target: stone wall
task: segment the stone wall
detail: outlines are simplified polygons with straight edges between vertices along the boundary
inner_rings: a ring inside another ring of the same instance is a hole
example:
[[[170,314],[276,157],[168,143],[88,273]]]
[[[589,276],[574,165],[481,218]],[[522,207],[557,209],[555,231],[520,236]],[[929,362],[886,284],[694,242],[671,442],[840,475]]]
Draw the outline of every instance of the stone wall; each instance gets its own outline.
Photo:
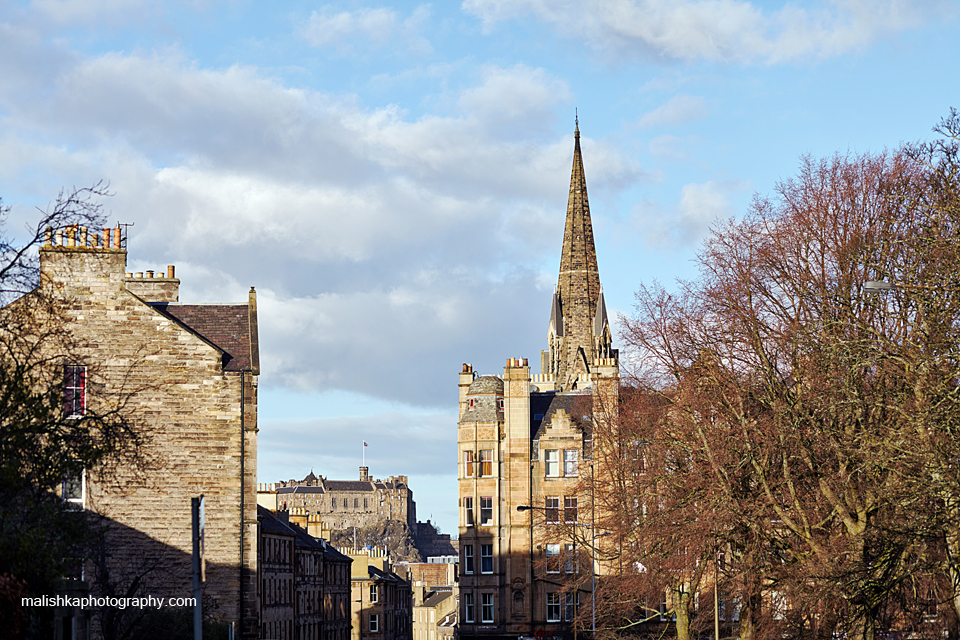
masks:
[[[150,287],[137,289],[147,301],[128,292],[125,249],[62,245],[55,242],[40,249],[41,285],[61,300],[69,332],[80,346],[71,363],[88,366],[87,401],[91,411],[119,410],[130,416],[146,439],[143,468],[120,467],[105,475],[95,468],[87,471],[85,509],[121,526],[106,529],[102,578],[108,578],[115,590],[140,580],[139,594],[169,597],[191,596],[191,497],[205,496],[205,547],[209,571],[203,593],[214,614],[229,622],[239,619],[242,598],[247,638],[256,634],[256,494],[257,368],[232,372],[224,369],[225,352],[197,333],[149,304]],[[165,547],[184,552],[168,563],[144,555],[142,547],[122,532],[129,527]],[[255,350],[255,298],[251,297],[253,332]],[[165,297],[170,298],[172,283],[166,282]],[[94,591],[108,587],[103,579]]]

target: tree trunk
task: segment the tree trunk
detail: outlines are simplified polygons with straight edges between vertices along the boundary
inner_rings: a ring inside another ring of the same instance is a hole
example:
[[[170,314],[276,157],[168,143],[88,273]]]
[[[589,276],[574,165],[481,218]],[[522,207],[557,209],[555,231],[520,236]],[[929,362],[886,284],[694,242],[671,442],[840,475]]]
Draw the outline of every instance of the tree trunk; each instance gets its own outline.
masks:
[[[677,640],[691,640],[691,623],[690,606],[692,602],[692,595],[684,591],[674,592],[675,603],[674,608],[676,618],[676,628]]]

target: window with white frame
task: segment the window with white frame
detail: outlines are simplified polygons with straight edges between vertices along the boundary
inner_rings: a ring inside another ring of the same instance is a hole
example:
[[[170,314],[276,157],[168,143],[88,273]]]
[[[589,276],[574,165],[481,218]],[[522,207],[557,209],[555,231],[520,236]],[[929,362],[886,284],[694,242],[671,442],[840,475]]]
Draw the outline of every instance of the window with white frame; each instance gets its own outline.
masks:
[[[578,571],[578,566],[575,549],[575,544],[569,543],[564,545],[564,573],[574,573]]]
[[[473,497],[464,497],[463,502],[464,502],[464,506],[465,526],[474,526],[474,514]]]
[[[480,512],[481,520],[480,524],[486,526],[493,524],[493,498],[488,496],[482,496],[480,499]]]
[[[368,628],[370,633],[379,633],[379,614],[373,613],[369,615],[369,624]]]
[[[481,613],[481,622],[486,623],[494,623],[494,594],[490,593],[486,593],[481,595],[481,604],[482,608]]]
[[[547,496],[545,499],[545,521],[548,523],[559,523],[560,519],[559,510],[559,496]]]
[[[467,544],[463,546],[464,566],[464,574],[474,574],[474,546],[471,544]]]
[[[565,593],[565,620],[568,622],[574,622],[576,617],[576,613],[579,606],[579,592],[575,593]]]
[[[578,498],[568,496],[564,498],[564,521],[568,523],[574,523],[578,521]]]
[[[549,592],[546,595],[546,616],[547,622],[557,622],[561,621],[561,593]]]
[[[546,569],[547,573],[560,573],[560,544],[551,543],[546,545]]]
[[[85,414],[86,398],[86,367],[75,365],[65,365],[63,369],[64,377],[63,385],[64,405],[64,415],[69,418],[77,418],[81,417]]]
[[[369,600],[372,604],[378,602],[378,590],[377,585],[373,584],[369,586]]]
[[[480,475],[483,477],[490,477],[493,475],[492,460],[493,450],[479,450],[480,464]]]
[[[559,458],[559,450],[551,449],[548,449],[544,451],[545,475],[548,477],[559,477],[560,473]]]
[[[472,623],[475,621],[474,608],[474,593],[463,593],[464,622],[468,623]]]
[[[464,477],[469,478],[474,476],[474,451],[464,451]]]
[[[481,544],[481,573],[488,574],[493,573],[494,564],[493,561],[493,544]]]
[[[564,465],[564,476],[571,477],[576,477],[578,474],[578,451],[574,449],[563,451]]]

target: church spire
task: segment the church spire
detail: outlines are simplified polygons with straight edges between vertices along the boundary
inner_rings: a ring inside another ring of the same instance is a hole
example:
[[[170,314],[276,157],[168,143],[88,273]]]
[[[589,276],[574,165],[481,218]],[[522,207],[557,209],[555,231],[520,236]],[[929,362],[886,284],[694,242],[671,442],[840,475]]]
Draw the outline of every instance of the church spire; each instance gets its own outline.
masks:
[[[599,314],[606,321],[606,308],[597,309],[603,304],[580,142],[580,135],[577,117],[574,135],[574,153],[557,290],[554,295],[549,333],[550,349],[543,354],[542,372],[555,377],[558,389],[567,390],[573,388],[578,376],[589,373],[594,359],[609,349],[609,329],[600,331],[605,335],[594,335]]]

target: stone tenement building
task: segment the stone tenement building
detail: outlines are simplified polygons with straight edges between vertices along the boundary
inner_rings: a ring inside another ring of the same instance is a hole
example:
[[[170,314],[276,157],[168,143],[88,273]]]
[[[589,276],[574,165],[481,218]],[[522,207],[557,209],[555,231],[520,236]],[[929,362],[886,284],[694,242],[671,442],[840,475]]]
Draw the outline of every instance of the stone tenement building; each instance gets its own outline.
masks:
[[[363,552],[342,549],[353,560],[351,582],[351,597],[353,620],[351,640],[411,640],[413,596],[410,582],[394,571],[395,567],[391,563],[385,548],[368,549]]]
[[[206,613],[229,623],[239,622],[240,637],[257,638],[256,490],[258,341],[256,295],[251,287],[248,300],[235,304],[181,304],[173,266],[158,274],[127,273],[121,228],[103,230],[103,237],[78,227],[48,231],[45,244],[40,250],[40,286],[62,303],[66,329],[79,347],[63,364],[65,391],[69,391],[71,413],[109,412],[121,398],[127,403],[122,409],[147,437],[143,453],[152,466],[142,472],[120,467],[106,480],[95,467],[64,483],[67,498],[106,526],[101,567],[85,571],[93,594],[180,598],[191,594],[191,497],[205,496]],[[111,614],[135,615],[136,611],[117,611]],[[29,295],[14,304],[31,304]]]
[[[291,480],[276,484],[278,508],[283,509],[304,508],[312,514],[318,514],[326,529],[341,530],[357,527],[361,528],[387,519],[405,522],[413,532],[417,530],[416,505],[406,475],[392,476],[385,481],[371,478],[368,467],[361,466],[358,481],[331,480],[314,475],[312,471],[301,481]]]
[[[295,638],[299,640],[349,640],[351,624],[350,592],[351,588],[351,559],[338,551],[325,541],[314,537],[302,525],[308,525],[305,515],[282,511],[274,513],[262,506],[258,506],[258,534],[261,638],[270,639]]]
[[[548,327],[548,348],[542,352],[540,374],[532,373],[526,359],[508,358],[502,376],[478,376],[467,363],[459,374],[459,419],[458,434],[460,577],[460,638],[533,636],[540,629],[559,636],[580,605],[590,602],[589,569],[580,570],[571,529],[582,539],[590,536],[590,497],[577,494],[580,477],[591,472],[593,410],[601,404],[616,405],[619,383],[618,353],[613,347],[598,269],[577,126],[575,133],[573,164],[558,282],[552,301]]]

